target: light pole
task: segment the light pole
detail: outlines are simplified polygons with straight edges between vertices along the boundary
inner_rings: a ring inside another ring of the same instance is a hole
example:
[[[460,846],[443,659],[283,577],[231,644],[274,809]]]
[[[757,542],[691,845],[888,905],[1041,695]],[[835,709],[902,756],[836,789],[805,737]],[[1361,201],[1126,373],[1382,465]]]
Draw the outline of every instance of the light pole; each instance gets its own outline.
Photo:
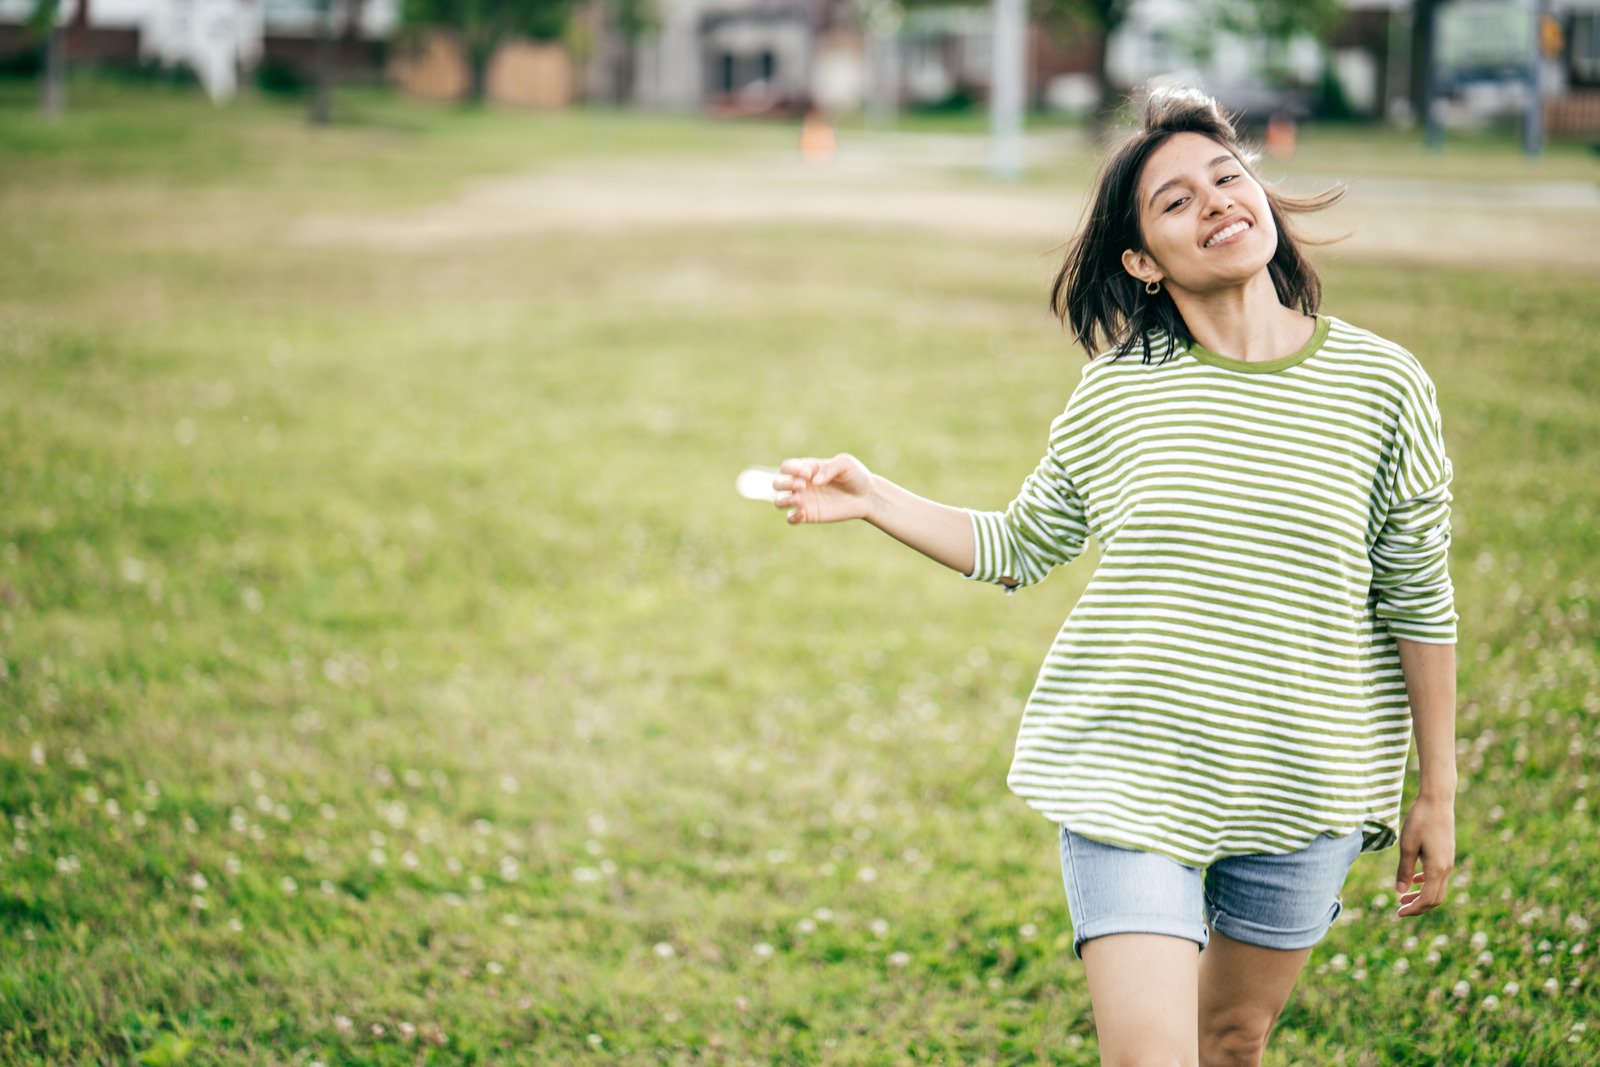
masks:
[[[1015,181],[1022,174],[1022,127],[1026,62],[1026,0],[994,0],[993,54],[990,91],[991,175],[1005,181]]]

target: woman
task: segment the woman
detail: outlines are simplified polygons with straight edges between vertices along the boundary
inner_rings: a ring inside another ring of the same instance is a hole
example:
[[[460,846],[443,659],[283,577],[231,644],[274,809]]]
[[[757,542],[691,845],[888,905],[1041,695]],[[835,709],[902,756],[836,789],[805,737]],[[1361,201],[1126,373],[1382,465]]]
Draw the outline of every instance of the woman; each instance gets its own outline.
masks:
[[[1338,895],[1356,855],[1400,844],[1397,916],[1419,916],[1442,903],[1453,862],[1455,613],[1447,562],[1451,476],[1433,384],[1416,358],[1397,345],[1317,310],[1321,284],[1285,224],[1285,213],[1325,207],[1338,193],[1296,201],[1263,187],[1216,102],[1193,90],[1168,89],[1145,100],[1142,127],[1105,164],[1088,219],[1057,277],[1051,304],[1092,357],[1050,432],[1046,453],[1005,512],[972,511],[927,501],[869,471],[852,456],[785,461],[773,485],[791,524],[861,518],[963,575],[1016,590],[1080,555],[1091,533],[1103,550],[1094,575],[1054,642],[1027,703],[1007,783],[1031,806],[1057,823],[1075,952],[1084,963],[1104,1063],[1254,1065],[1310,953],[1342,909]],[[1414,725],[1421,789],[1399,830],[1402,785]]]

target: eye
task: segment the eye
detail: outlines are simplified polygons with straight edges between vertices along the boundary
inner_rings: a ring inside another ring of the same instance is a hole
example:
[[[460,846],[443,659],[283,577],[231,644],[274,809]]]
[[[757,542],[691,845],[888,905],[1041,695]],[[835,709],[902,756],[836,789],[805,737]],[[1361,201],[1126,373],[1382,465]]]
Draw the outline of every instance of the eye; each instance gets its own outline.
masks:
[[[1240,176],[1236,174],[1228,174],[1219,178],[1217,184],[1221,184],[1235,180]]]
[[[1189,199],[1186,197],[1182,197],[1175,200],[1164,209],[1166,212],[1170,212],[1184,204]]]

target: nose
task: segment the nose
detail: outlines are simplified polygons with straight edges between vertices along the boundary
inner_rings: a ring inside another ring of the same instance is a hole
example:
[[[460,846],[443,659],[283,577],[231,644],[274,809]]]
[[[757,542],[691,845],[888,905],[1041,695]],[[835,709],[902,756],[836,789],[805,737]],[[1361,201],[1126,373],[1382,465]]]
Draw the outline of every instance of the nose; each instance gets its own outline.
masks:
[[[1228,186],[1221,186],[1213,184],[1209,187],[1205,203],[1207,216],[1224,214],[1234,206],[1234,201]]]

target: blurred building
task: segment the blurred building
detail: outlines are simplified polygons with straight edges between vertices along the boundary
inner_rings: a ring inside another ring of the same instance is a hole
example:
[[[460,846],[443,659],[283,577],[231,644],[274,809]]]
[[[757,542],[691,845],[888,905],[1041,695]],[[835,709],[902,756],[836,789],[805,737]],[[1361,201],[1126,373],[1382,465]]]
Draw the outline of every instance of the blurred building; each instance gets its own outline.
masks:
[[[986,100],[990,81],[992,10],[987,4],[916,9],[903,14],[883,0],[664,0],[659,26],[634,43],[607,36],[603,12],[594,25],[601,39],[583,75],[588,96],[664,109],[744,112],[797,111],[820,101],[837,110],[950,105]],[[1420,77],[1429,56],[1422,29],[1439,10],[1463,17],[1472,9],[1532,10],[1531,1],[1498,3],[1476,0],[1345,0],[1346,17],[1329,39],[1274,42],[1215,33],[1206,23],[1206,9],[1192,0],[1133,0],[1122,23],[1109,38],[1054,39],[1036,24],[1029,29],[1027,91],[1031,106],[1086,112],[1098,99],[1103,54],[1105,81],[1116,92],[1162,77],[1203,85],[1249,121],[1276,112],[1358,119],[1410,121],[1421,105]],[[1543,89],[1556,109],[1600,80],[1600,0],[1551,0],[1547,7],[1560,33],[1560,47],[1545,62]],[[1461,76],[1451,88],[1458,118],[1489,117],[1515,108],[1526,77],[1506,77],[1496,92],[1484,88],[1491,79]],[[620,68],[634,75],[625,85],[613,75]]]
[[[322,18],[328,19],[342,73],[381,75],[387,42],[399,24],[399,0],[62,0],[60,12],[69,64],[186,66],[194,68],[210,89],[215,78],[237,77],[265,66],[281,68],[286,76],[309,77]],[[24,54],[38,47],[26,28],[36,0],[0,0],[0,56]]]

